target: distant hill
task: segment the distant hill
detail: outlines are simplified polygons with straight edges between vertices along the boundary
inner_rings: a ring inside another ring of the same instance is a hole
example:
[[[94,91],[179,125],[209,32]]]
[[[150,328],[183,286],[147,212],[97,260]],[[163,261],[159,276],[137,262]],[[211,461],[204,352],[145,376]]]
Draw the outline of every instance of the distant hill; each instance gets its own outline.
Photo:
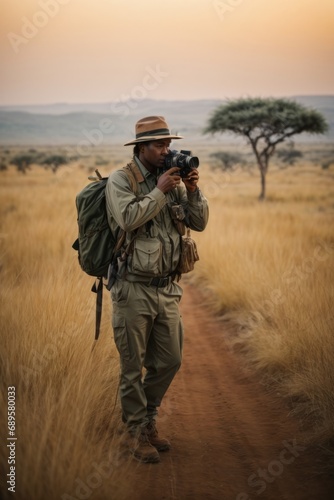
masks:
[[[205,136],[201,133],[210,115],[216,107],[225,101],[219,100],[194,100],[190,101],[164,100],[154,100],[149,99],[141,101],[130,101],[119,103],[102,103],[70,104],[62,103],[46,105],[12,106],[0,106],[0,145],[56,145],[67,144],[72,145],[92,143],[117,144],[122,143],[134,137],[134,123],[140,117],[159,114],[165,116],[174,133],[179,133],[194,142],[234,142],[233,136],[228,134],[212,136]],[[296,142],[334,142],[334,96],[292,96],[291,98],[309,107],[314,108],[322,112],[330,125],[330,130],[326,136],[311,136],[306,134],[302,136],[296,136]]]

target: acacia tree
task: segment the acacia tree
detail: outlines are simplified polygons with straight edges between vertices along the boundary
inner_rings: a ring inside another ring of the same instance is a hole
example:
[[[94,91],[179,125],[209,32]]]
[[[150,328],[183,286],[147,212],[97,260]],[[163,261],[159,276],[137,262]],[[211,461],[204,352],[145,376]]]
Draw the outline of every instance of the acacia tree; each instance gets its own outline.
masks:
[[[276,146],[292,136],[305,132],[313,134],[324,134],[328,129],[327,122],[320,112],[305,107],[292,100],[269,98],[241,98],[227,103],[218,107],[208,121],[205,133],[228,132],[245,137],[252,148],[260,171],[261,179],[261,191],[259,199],[265,200],[266,177],[270,159],[274,153]]]

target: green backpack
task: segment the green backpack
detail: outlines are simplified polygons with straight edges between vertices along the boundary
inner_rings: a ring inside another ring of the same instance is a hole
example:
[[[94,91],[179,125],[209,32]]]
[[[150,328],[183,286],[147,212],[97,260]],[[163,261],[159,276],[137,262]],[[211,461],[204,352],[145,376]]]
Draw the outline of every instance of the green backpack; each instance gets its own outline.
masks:
[[[102,309],[103,281],[108,275],[109,265],[117,260],[117,253],[125,239],[126,233],[119,227],[114,235],[108,223],[108,217],[106,207],[105,189],[109,177],[102,177],[98,170],[95,170],[97,177],[76,196],[76,200],[78,231],[78,237],[75,241],[72,246],[78,253],[78,259],[81,267],[88,275],[96,277],[97,279],[92,288],[93,292],[97,293],[96,304],[96,318],[95,339],[98,339],[100,328]],[[142,175],[139,169],[135,163],[131,162],[122,169],[128,176],[133,192],[136,193],[138,189],[138,182],[142,179]],[[112,287],[114,276],[106,285],[109,290]]]

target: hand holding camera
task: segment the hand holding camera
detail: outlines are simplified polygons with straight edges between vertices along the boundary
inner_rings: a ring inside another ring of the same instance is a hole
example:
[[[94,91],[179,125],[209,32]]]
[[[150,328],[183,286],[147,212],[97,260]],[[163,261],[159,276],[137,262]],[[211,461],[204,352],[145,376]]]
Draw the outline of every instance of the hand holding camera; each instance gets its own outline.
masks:
[[[179,152],[175,150],[171,150],[165,157],[164,172],[171,172],[175,167],[179,167],[179,171],[178,174],[182,179],[188,191],[192,192],[196,191],[199,178],[198,169],[199,165],[199,161],[198,157],[191,156],[191,151],[182,150]]]
[[[191,151],[182,150],[179,152],[176,150],[172,150],[165,156],[164,165],[164,172],[174,167],[179,167],[180,170],[179,175],[183,178],[187,178],[190,173],[195,169],[199,168],[199,161],[198,157],[191,157]]]
[[[170,191],[180,184],[180,180],[182,179],[188,191],[192,192],[196,191],[199,177],[198,171],[199,161],[198,157],[192,157],[190,151],[183,151],[179,152],[175,150],[171,150],[165,157],[163,170],[163,174],[159,178],[157,186],[162,192],[166,193]]]
[[[188,191],[193,192],[195,192],[197,189],[197,185],[199,178],[199,174],[197,170],[198,169],[193,169],[188,175],[188,176],[182,179]]]
[[[159,178],[157,183],[157,187],[165,194],[172,190],[178,185],[180,184],[181,178],[179,173],[180,169],[179,167],[173,167],[163,173]]]

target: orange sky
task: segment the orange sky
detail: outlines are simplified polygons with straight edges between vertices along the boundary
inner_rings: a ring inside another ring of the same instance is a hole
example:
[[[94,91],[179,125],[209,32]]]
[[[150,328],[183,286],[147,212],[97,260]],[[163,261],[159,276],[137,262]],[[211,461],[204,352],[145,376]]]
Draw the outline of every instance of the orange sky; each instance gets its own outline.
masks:
[[[173,99],[218,98],[258,95],[334,94],[334,0],[328,0],[156,0],[2,0],[0,25],[1,39],[0,55],[1,63],[0,104],[30,104],[60,102],[98,102],[124,99],[126,95],[134,98]]]

